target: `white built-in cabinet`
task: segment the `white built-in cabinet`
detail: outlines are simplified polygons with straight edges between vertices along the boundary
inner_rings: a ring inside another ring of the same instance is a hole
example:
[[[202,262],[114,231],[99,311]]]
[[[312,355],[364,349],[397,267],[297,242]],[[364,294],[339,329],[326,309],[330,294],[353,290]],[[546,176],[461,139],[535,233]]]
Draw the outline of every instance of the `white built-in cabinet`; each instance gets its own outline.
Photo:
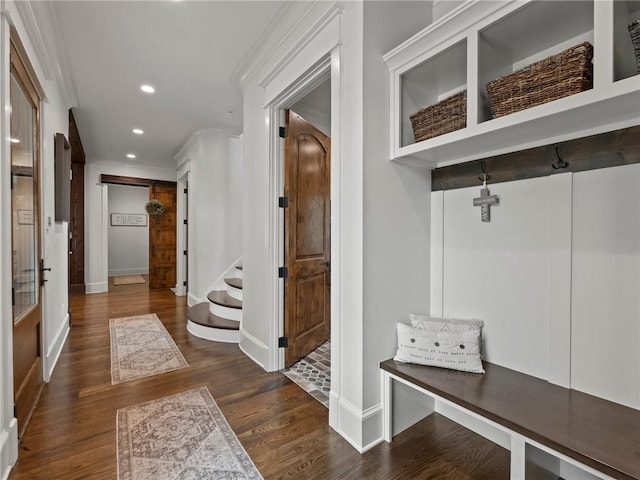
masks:
[[[640,124],[640,83],[627,24],[640,18],[640,1],[607,0],[567,1],[554,0],[510,1],[471,0],[465,3],[383,56],[391,75],[390,99],[391,103],[390,158],[427,167],[443,166],[586,136]],[[593,71],[593,89],[492,120],[486,92],[486,83],[584,41],[590,42],[594,48]],[[467,89],[467,127],[460,130],[415,143],[409,116],[421,108],[435,103],[463,89]]]

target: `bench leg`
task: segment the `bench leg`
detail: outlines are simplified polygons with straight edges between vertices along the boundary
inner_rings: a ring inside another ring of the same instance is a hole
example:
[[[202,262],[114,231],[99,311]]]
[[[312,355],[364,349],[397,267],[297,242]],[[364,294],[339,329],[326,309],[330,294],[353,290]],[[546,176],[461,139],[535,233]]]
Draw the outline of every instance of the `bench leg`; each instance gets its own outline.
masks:
[[[392,396],[393,380],[387,372],[381,371],[382,394],[383,412],[383,435],[386,442],[392,442]]]
[[[510,476],[511,480],[523,480],[525,477],[525,437],[512,432],[511,437],[510,460]]]

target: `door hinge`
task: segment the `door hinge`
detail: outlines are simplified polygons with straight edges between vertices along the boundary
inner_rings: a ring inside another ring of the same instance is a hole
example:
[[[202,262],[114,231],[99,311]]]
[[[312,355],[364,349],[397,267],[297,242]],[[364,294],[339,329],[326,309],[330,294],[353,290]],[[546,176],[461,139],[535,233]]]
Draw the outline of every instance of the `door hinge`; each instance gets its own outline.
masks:
[[[278,272],[278,277],[281,278],[287,278],[288,276],[288,268],[286,267],[279,267]]]
[[[288,128],[284,127],[279,127],[279,137],[282,138],[287,138],[288,136]]]
[[[186,219],[184,219],[183,222],[184,225],[187,225],[188,224],[188,220]]]
[[[183,255],[187,256],[188,255],[188,251],[187,250],[183,250]]]
[[[186,187],[183,191],[184,194],[187,194],[188,193],[188,189]]]
[[[17,418],[17,406],[15,403],[13,406],[13,417],[16,418]]]
[[[288,199],[289,198],[285,196],[281,196],[278,200],[278,204],[279,208],[288,208],[289,204]]]
[[[288,346],[288,338],[286,337],[279,337],[278,342],[278,347],[281,348],[287,348]]]
[[[12,306],[15,306],[15,287],[12,287]]]
[[[187,281],[183,281],[183,286],[187,287],[185,286],[187,286]]]

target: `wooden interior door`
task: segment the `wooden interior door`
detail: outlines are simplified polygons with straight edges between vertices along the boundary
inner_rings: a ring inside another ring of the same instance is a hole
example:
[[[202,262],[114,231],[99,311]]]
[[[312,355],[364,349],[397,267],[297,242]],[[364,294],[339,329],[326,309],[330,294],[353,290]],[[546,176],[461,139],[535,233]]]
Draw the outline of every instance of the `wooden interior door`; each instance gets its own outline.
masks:
[[[12,221],[12,295],[13,329],[13,362],[14,394],[19,437],[23,434],[43,387],[43,378],[41,338],[43,267],[41,256],[41,216],[39,210],[40,197],[39,136],[39,109],[40,99],[14,44],[12,38],[11,49],[10,97],[12,110],[10,116],[11,146],[11,199]]]
[[[85,155],[72,111],[69,109],[69,142],[71,146],[71,167],[72,171],[70,191],[69,249],[69,295],[80,295],[85,294],[84,262],[85,252],[84,227],[84,175]]]
[[[150,200],[156,198],[165,206],[166,210],[161,216],[149,216],[149,288],[172,288],[176,286],[177,213],[176,209],[177,201],[177,192],[176,185],[163,185],[154,183],[149,190],[150,194]]]
[[[292,111],[287,111],[287,124],[288,132],[285,142],[285,195],[288,199],[288,205],[285,211],[285,261],[288,272],[284,282],[284,332],[289,344],[285,351],[285,366],[288,367],[327,341],[330,333],[330,138]]]

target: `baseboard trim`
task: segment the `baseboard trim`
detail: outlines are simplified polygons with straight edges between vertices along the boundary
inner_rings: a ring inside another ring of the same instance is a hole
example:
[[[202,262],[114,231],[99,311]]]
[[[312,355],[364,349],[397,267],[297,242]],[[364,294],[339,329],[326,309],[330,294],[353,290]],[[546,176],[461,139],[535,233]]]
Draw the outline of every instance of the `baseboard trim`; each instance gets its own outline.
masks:
[[[239,346],[240,350],[252,360],[266,371],[269,371],[265,365],[268,365],[269,351],[268,347],[261,341],[249,333],[241,327],[240,332],[240,339]]]
[[[64,346],[70,330],[69,323],[69,314],[67,313],[59,329],[50,345],[46,354],[46,360],[45,358],[46,365],[45,378],[43,379],[48,383]]]
[[[149,273],[149,268],[131,268],[129,269],[125,269],[109,270],[108,276],[133,275],[139,274],[141,275],[145,275]]]
[[[71,284],[69,287],[69,294],[72,296],[80,295],[84,295],[86,292],[86,287],[84,283],[80,284]]]
[[[2,472],[2,480],[7,480],[13,466],[17,460],[18,456],[18,446],[17,423],[17,419],[13,418],[9,423],[8,428],[4,430],[0,433],[0,472]]]
[[[189,292],[187,295],[187,304],[190,308],[191,307],[198,304],[203,302],[203,300],[201,300]]]
[[[108,282],[99,282],[97,283],[87,283],[86,286],[86,292],[87,294],[108,292]]]
[[[187,320],[187,328],[188,332],[197,337],[214,342],[229,343],[239,344],[240,335],[238,330],[231,330],[206,327]]]
[[[361,410],[345,399],[335,399],[332,403],[330,397],[330,416],[335,419],[331,421],[339,428],[332,427],[360,453],[364,453],[383,441],[382,427],[383,417],[383,413],[382,404],[378,404],[364,410]],[[331,413],[331,403],[337,404],[337,417],[333,417]]]

